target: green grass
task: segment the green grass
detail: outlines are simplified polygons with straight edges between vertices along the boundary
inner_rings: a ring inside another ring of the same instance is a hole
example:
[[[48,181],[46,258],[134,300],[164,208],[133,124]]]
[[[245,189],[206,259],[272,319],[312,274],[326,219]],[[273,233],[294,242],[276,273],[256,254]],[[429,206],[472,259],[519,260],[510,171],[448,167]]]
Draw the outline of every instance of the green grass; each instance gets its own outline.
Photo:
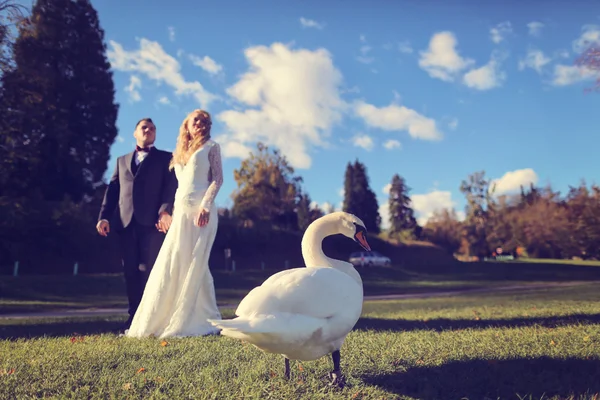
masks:
[[[555,262],[548,260],[534,262],[503,262],[459,263],[444,265],[421,266],[367,267],[358,269],[363,279],[365,295],[404,294],[437,291],[453,291],[467,289],[477,289],[519,284],[541,284],[549,282],[582,281],[600,281],[600,263],[579,265],[568,262]],[[119,274],[105,274],[103,275],[28,275],[16,277],[8,276],[0,277],[0,314],[61,309],[71,309],[101,307],[127,307],[123,277]],[[235,304],[253,288],[260,284],[276,270],[246,270],[233,272],[216,269],[212,271],[214,277],[219,305]]]
[[[509,260],[505,262],[523,262],[538,263],[555,264],[570,265],[593,266],[597,267],[600,266],[600,261],[592,260],[576,260],[554,259],[548,259],[526,258],[521,258],[517,260]]]
[[[441,399],[525,398],[530,399],[594,399],[600,395],[600,293],[594,283],[580,287],[486,296],[465,295],[449,298],[372,302],[365,303],[362,317],[342,347],[342,364],[349,386],[341,390],[329,388],[326,376],[332,366],[329,357],[310,362],[292,363],[293,379],[287,382],[282,376],[283,362],[281,356],[264,353],[250,345],[224,337],[170,339],[165,343],[153,338],[139,340],[118,337],[110,331],[120,323],[119,318],[0,320],[0,372],[0,398],[103,398],[159,399],[200,398],[206,399],[249,398],[282,399],[394,399],[398,398]],[[231,316],[232,309],[223,310],[226,316]]]

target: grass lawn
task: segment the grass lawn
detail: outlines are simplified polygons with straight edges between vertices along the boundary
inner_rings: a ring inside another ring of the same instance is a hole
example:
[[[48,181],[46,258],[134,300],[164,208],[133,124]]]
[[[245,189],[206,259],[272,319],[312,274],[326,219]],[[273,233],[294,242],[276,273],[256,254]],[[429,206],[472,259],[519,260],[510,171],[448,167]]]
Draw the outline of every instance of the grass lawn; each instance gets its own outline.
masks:
[[[370,302],[365,303],[362,317],[342,347],[342,364],[349,386],[341,390],[328,388],[326,376],[333,365],[328,357],[309,362],[292,363],[293,379],[287,382],[283,377],[283,361],[280,356],[264,353],[250,345],[224,337],[188,338],[162,340],[151,338],[141,340],[118,337],[110,331],[119,325],[119,318],[0,320],[0,398],[99,398],[164,399],[197,398],[207,399],[248,398],[283,399],[397,399],[498,399],[596,399],[600,397],[600,291],[595,283],[574,288],[539,290],[530,293],[487,295],[463,295],[454,297]],[[225,309],[224,316],[232,316],[232,309]]]
[[[519,284],[541,284],[549,282],[580,281],[600,281],[600,263],[586,263],[581,265],[568,261],[556,262],[552,260],[533,262],[529,261],[458,263],[450,265],[377,267],[359,268],[364,284],[365,295],[376,295],[429,292],[434,291],[453,291],[472,288],[477,289]],[[127,307],[123,277],[119,274],[107,274],[105,275],[82,275],[76,276],[64,275],[4,276],[0,277],[0,314],[58,309],[70,309],[100,307]],[[236,303],[247,294],[249,290],[260,284],[276,270],[241,270],[234,273],[218,269],[212,271],[214,276],[218,302],[221,305]]]

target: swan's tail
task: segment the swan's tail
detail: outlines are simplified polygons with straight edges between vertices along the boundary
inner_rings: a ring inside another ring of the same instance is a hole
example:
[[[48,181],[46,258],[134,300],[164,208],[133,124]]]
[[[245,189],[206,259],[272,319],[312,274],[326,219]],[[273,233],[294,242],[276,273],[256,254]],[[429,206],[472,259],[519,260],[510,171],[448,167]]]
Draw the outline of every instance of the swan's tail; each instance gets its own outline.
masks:
[[[278,352],[279,345],[283,346],[302,343],[316,334],[320,334],[324,321],[320,319],[296,314],[286,313],[279,313],[266,315],[243,316],[228,320],[208,320],[211,324],[221,329],[221,335],[249,342],[265,350],[273,352]]]

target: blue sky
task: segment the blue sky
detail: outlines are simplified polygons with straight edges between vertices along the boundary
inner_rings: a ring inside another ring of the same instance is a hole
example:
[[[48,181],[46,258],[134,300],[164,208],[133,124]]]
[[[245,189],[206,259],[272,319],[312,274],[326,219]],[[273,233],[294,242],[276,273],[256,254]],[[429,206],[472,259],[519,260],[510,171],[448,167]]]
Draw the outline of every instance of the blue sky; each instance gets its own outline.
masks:
[[[590,183],[599,181],[600,94],[584,94],[584,89],[593,83],[594,73],[573,67],[573,61],[587,42],[600,42],[600,5],[588,2],[530,2],[494,1],[482,2],[462,1],[251,1],[194,2],[188,1],[129,0],[125,2],[93,0],[103,26],[117,91],[119,138],[112,147],[108,173],[112,172],[116,157],[132,150],[134,122],[147,115],[157,122],[157,148],[173,150],[180,123],[187,113],[202,106],[214,116],[213,137],[221,143],[224,161],[225,182],[217,199],[219,206],[232,206],[231,193],[236,188],[232,172],[258,140],[281,149],[304,179],[304,185],[314,201],[340,206],[345,165],[356,158],[366,164],[372,187],[383,207],[388,201],[384,189],[395,172],[405,177],[412,191],[414,206],[422,223],[437,207],[453,207],[462,212],[465,202],[459,191],[460,181],[479,169],[498,182],[499,191],[508,193],[527,183],[548,184],[564,192],[583,178]]]

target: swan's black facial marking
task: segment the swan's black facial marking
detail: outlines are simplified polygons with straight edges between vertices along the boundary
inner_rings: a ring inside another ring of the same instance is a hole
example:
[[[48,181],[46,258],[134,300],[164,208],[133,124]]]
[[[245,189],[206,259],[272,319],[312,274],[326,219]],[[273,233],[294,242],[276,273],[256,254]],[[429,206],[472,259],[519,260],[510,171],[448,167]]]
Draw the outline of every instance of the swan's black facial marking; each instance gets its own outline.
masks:
[[[367,241],[366,234],[367,233],[366,228],[361,225],[354,223],[356,232],[354,236],[354,240],[360,244],[365,250],[370,251],[371,251],[371,249]]]

